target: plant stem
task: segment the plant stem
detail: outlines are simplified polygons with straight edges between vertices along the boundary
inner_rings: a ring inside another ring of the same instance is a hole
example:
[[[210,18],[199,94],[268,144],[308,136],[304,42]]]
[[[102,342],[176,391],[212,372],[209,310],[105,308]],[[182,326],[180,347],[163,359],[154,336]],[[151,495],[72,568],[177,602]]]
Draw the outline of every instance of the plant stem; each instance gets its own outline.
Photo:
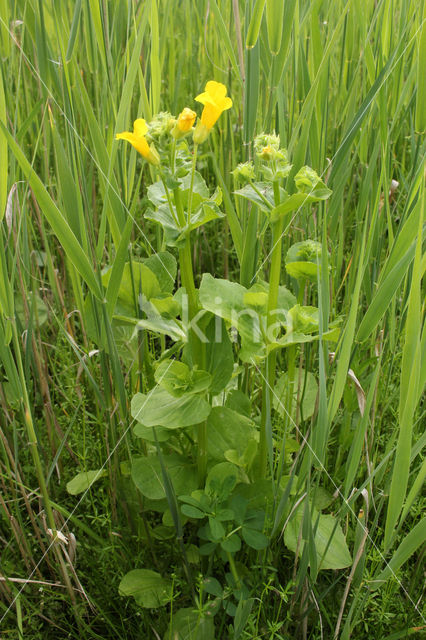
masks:
[[[199,309],[193,274],[190,237],[188,232],[184,247],[179,250],[179,258],[182,284],[186,291],[188,298],[188,317],[189,323],[193,320]],[[207,425],[205,421],[197,425],[197,435],[198,445],[197,454],[198,482],[200,487],[203,487],[207,469]],[[189,352],[192,359],[193,365],[204,368],[204,346],[197,335],[190,327],[188,333]],[[177,187],[174,191],[174,196],[177,214],[180,226],[185,228],[186,222],[181,199],[181,193]],[[192,197],[193,178],[195,170],[195,162],[193,162],[193,166],[191,182],[191,189],[188,204],[188,225],[189,221],[190,204]],[[196,157],[196,147],[194,150],[194,160]]]
[[[187,221],[188,227],[190,224],[192,209],[192,204],[193,188],[197,157],[198,145],[194,143],[193,157],[192,161],[191,176],[190,188],[188,200]]]
[[[281,219],[272,224],[272,245],[270,275],[267,309],[267,337],[270,342],[273,322],[276,320],[276,313],[278,301],[278,294],[280,278],[283,222]],[[274,386],[276,358],[276,352],[274,349],[266,358],[263,383],[262,398],[261,426],[259,448],[259,471],[261,479],[266,476],[267,462],[267,436],[266,429],[268,413],[271,406],[271,390]],[[280,195],[279,192],[279,184],[277,180],[273,183],[274,189],[274,193],[275,207],[279,204]]]

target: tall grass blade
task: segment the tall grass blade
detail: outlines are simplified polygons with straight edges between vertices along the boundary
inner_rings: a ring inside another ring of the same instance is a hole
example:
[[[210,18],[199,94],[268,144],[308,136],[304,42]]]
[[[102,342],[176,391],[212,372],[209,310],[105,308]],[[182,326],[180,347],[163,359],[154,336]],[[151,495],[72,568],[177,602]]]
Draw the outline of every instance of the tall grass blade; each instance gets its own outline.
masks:
[[[384,545],[387,550],[391,542],[396,524],[402,508],[405,498],[408,481],[412,441],[413,416],[415,411],[420,373],[421,304],[421,276],[422,235],[424,202],[424,189],[416,207],[418,235],[409,296],[407,316],[405,327],[405,339],[402,357],[400,385],[400,396],[398,413],[399,417],[399,432],[391,484],[385,528]]]
[[[98,299],[102,299],[102,293],[97,279],[92,266],[65,218],[53,201],[40,179],[35,172],[23,153],[21,149],[5,126],[0,121],[0,131],[6,139],[12,151],[32,189],[42,211],[64,249],[66,254],[79,272],[92,292]]]
[[[246,45],[247,49],[251,49],[256,45],[259,35],[263,14],[266,0],[256,0],[250,20],[247,32],[246,41]]]

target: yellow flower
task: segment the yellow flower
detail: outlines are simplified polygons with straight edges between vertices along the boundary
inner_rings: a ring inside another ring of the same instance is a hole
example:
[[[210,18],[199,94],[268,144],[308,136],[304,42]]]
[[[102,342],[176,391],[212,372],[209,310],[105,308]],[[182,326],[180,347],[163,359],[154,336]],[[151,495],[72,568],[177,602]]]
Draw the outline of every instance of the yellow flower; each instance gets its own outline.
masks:
[[[196,113],[189,108],[185,107],[179,115],[174,127],[171,132],[174,138],[177,139],[184,137],[191,129],[195,121],[196,117]]]
[[[131,143],[134,148],[149,162],[154,165],[160,165],[160,159],[154,145],[149,145],[145,137],[145,136],[148,131],[148,127],[144,119],[141,118],[134,121],[133,127],[134,129],[133,133],[129,132],[123,132],[116,135],[116,139],[124,139]]]
[[[232,104],[232,99],[226,96],[227,90],[224,85],[215,81],[209,81],[206,85],[205,92],[197,96],[195,100],[205,105],[200,119],[194,133],[194,142],[198,144],[204,141],[207,137],[210,131],[224,110],[231,108]]]

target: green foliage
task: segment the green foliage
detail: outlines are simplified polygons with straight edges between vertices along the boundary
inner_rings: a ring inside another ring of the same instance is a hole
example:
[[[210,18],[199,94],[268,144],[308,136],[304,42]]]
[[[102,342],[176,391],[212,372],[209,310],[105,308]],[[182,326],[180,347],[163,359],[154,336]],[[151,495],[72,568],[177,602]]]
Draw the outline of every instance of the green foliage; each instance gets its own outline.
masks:
[[[424,70],[421,63],[426,41],[423,9],[418,2],[380,0],[323,2],[270,0],[130,3],[96,2],[55,3],[18,1],[0,5],[0,428],[2,478],[0,536],[8,542],[2,553],[2,632],[5,637],[163,638],[172,639],[323,637],[403,637],[422,632],[419,602],[424,524],[420,508],[424,472],[421,398],[425,382],[424,277]],[[210,80],[225,82],[233,106],[224,110],[197,146],[191,128],[176,139],[171,133],[184,106],[202,112],[195,98]],[[152,160],[113,138],[138,118],[146,118]]]

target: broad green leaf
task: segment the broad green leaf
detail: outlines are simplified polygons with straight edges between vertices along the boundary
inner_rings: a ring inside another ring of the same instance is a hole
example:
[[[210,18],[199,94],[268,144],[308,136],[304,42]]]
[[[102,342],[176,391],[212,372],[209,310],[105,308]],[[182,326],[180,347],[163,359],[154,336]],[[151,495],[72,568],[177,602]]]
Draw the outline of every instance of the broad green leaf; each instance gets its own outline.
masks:
[[[310,280],[316,284],[321,266],[321,261],[322,247],[321,243],[310,240],[305,241],[293,244],[289,249],[286,255],[285,262],[285,267],[288,274],[297,279],[301,278]]]
[[[197,610],[189,608],[184,608],[173,613],[172,619],[162,640],[215,640],[214,622],[212,617],[202,617]]]
[[[164,389],[157,387],[146,395],[138,393],[132,398],[131,407],[131,413],[133,418],[145,426],[150,427],[159,425],[171,429],[186,427],[198,424],[204,421],[210,413],[211,409],[210,405],[203,399],[195,395],[183,396],[177,398],[171,395]]]
[[[123,596],[133,596],[140,607],[147,608],[157,608],[165,605],[172,599],[172,584],[170,580],[162,578],[160,574],[154,571],[146,569],[134,569],[126,574],[122,579],[119,586],[119,594]]]
[[[211,376],[210,392],[214,395],[218,394],[226,387],[232,376],[234,364],[234,359],[232,345],[226,327],[224,320],[218,316],[212,316],[204,330],[204,334],[208,341],[205,345],[205,358],[207,369]]]
[[[312,529],[316,529],[314,539],[318,568],[319,570],[332,569],[342,569],[352,565],[352,559],[341,526],[337,522],[335,516],[320,514],[318,523],[317,524],[318,513],[314,508],[312,511]],[[303,520],[304,507],[299,506],[294,517],[289,522],[284,533],[284,540],[286,545],[291,551],[296,552],[301,527]],[[302,540],[299,550],[299,554],[302,554],[305,542]]]
[[[133,458],[131,472],[132,479],[137,487],[143,495],[152,500],[162,500],[166,495],[162,471],[160,461],[157,456],[152,455],[147,457]],[[182,494],[187,491],[193,491],[197,486],[197,473],[195,465],[191,464],[186,457],[180,456],[176,454],[162,456],[166,471],[170,479],[176,495]]]
[[[187,395],[206,392],[211,383],[211,376],[208,372],[195,369],[190,370],[188,366],[184,363],[176,360],[169,360],[167,359],[160,362],[155,372],[155,380],[160,385],[169,393],[175,397],[180,397]]]
[[[274,206],[274,199],[273,188],[271,184],[266,182],[255,182],[255,188],[249,184],[240,189],[235,191],[234,193],[250,201],[259,207],[263,211],[269,214]]]
[[[154,273],[159,283],[161,291],[164,292],[171,293],[173,290],[175,282],[177,270],[177,263],[175,257],[168,252],[159,252],[144,260],[144,264]]]
[[[247,526],[243,526],[241,532],[244,540],[248,546],[254,549],[259,550],[265,549],[269,545],[269,540],[266,535],[259,531],[255,529],[251,528]]]
[[[207,493],[210,491],[214,490],[217,485],[222,485],[225,481],[230,483],[231,488],[241,482],[243,476],[238,467],[228,462],[222,462],[213,466],[208,473],[206,481],[206,485],[205,489]]]
[[[28,297],[26,304],[28,308],[29,313],[31,313],[31,308],[34,304],[33,315],[37,315],[38,323],[40,327],[47,321],[48,317],[48,310],[44,302],[37,294],[35,295],[31,292],[29,292]],[[22,298],[18,297],[15,301],[15,311],[18,316],[23,327],[27,326],[24,302]]]
[[[66,488],[69,494],[73,495],[77,495],[85,491],[95,482],[103,477],[107,475],[107,471],[103,469],[97,470],[92,470],[85,472],[78,473],[72,480],[67,483]]]
[[[146,427],[140,423],[138,423],[134,426],[133,431],[136,436],[141,438],[150,442],[157,442],[155,441],[163,442],[167,441],[173,434],[173,431],[160,426],[152,427]]]
[[[151,269],[143,263],[135,261],[131,263],[127,262],[124,267],[118,293],[118,299],[130,309],[134,312],[135,306],[139,304],[139,296],[141,292],[149,301],[152,297],[161,295],[161,289],[158,281],[155,275]],[[107,287],[112,273],[112,269],[108,269],[102,276],[102,284]]]
[[[230,553],[234,553],[238,552],[241,548],[242,544],[241,543],[241,539],[238,534],[234,533],[220,542],[220,545],[222,549]]]
[[[298,212],[304,205],[327,199],[331,195],[332,191],[326,188],[322,188],[309,193],[304,193],[298,192],[289,196],[285,201],[273,208],[271,212],[271,221],[272,223],[286,218],[290,213],[294,211]]]
[[[225,280],[213,278],[210,274],[204,274],[202,280],[199,292],[200,302],[203,308],[221,317],[239,330],[242,341],[242,349],[240,353],[241,358],[248,361],[262,349],[263,345],[263,338],[260,330],[259,317],[253,309],[248,309],[244,302],[244,296],[247,290],[241,285]]]
[[[225,406],[241,415],[245,416],[249,418],[251,411],[251,406],[249,397],[244,393],[240,390],[236,389],[232,389],[227,395],[225,403]]]
[[[207,420],[207,450],[210,457],[214,460],[221,460],[225,459],[225,452],[229,450],[236,450],[239,456],[242,456],[246,448],[248,441],[254,439],[256,435],[256,431],[253,422],[248,418],[226,407],[213,407]]]

